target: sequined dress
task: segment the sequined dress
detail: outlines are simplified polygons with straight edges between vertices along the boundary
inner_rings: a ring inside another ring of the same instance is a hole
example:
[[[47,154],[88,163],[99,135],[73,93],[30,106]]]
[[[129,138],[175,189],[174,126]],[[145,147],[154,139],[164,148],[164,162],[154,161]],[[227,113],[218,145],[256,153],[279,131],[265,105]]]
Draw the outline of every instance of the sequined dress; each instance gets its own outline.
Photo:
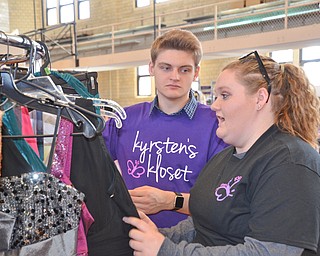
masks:
[[[19,176],[3,177],[0,180],[0,255],[31,255],[30,251],[36,251],[38,255],[47,255],[42,253],[50,252],[50,255],[76,255],[76,236],[81,210],[81,205],[85,196],[71,186],[65,184],[50,174],[42,173],[27,173]],[[62,252],[60,248],[64,248]],[[51,254],[55,252],[59,254]]]

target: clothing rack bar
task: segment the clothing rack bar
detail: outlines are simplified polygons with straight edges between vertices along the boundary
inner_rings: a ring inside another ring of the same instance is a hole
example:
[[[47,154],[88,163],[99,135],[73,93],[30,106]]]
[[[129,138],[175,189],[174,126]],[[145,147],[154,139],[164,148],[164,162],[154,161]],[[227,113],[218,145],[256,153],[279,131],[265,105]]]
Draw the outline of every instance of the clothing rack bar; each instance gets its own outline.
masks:
[[[27,38],[27,37],[16,35],[8,35],[2,32],[0,32],[0,43],[3,44],[7,45],[24,49],[29,50],[27,49],[31,49],[31,47],[34,47],[37,51],[37,56],[38,54],[41,59],[44,55],[45,57],[45,50],[42,45],[33,40],[30,39],[30,42]]]
[[[7,139],[12,139],[29,138],[39,138],[50,137],[54,137],[54,134],[44,134],[40,135],[2,135],[2,138]],[[82,135],[84,134],[80,132],[78,133],[72,133],[71,136],[77,136]]]

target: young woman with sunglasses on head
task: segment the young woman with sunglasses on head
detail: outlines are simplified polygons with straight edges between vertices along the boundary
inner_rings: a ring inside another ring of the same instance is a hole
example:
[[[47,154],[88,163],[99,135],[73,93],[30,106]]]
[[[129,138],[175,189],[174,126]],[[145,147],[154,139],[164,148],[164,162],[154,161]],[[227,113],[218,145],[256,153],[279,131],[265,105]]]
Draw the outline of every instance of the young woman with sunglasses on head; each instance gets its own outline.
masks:
[[[141,219],[127,216],[124,221],[136,227],[128,233],[131,238],[130,245],[134,250],[136,256],[173,255],[225,255],[229,256],[250,255],[289,256],[305,255],[317,251],[319,238],[320,222],[320,156],[316,150],[318,130],[320,123],[320,105],[314,89],[309,83],[305,75],[301,69],[290,64],[280,65],[270,58],[259,56],[257,52],[252,53],[227,65],[218,77],[215,88],[216,101],[211,105],[219,120],[217,135],[231,146],[214,156],[203,169],[190,193],[189,205],[192,216],[171,228],[158,230],[148,217],[140,213]]]

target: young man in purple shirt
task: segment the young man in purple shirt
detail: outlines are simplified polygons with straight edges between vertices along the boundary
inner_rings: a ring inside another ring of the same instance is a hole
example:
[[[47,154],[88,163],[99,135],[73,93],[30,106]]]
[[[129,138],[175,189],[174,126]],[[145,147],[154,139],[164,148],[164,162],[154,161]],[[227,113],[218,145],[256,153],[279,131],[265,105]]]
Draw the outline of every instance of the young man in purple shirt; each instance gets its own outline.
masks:
[[[202,49],[201,44],[194,34],[185,30],[173,29],[155,39],[151,48],[151,61],[149,65],[150,74],[154,77],[157,95],[152,102],[144,102],[125,108],[127,115],[127,119],[123,121],[122,129],[117,129],[113,119],[107,122],[106,128],[103,134],[107,147],[113,159],[117,160],[124,180],[129,190],[131,196],[137,208],[145,213],[160,227],[169,227],[175,225],[181,220],[186,218],[189,213],[188,203],[189,199],[189,191],[207,161],[214,155],[226,147],[225,143],[215,135],[218,124],[215,114],[209,107],[196,101],[191,88],[191,83],[199,76],[199,64],[202,57]]]

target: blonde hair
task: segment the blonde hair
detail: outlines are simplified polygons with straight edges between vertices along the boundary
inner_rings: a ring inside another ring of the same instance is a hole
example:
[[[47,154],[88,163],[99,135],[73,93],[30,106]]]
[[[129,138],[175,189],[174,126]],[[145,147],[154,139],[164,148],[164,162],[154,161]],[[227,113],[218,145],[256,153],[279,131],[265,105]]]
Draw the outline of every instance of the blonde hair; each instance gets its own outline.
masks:
[[[315,87],[311,85],[302,68],[294,66],[293,64],[285,64],[281,65],[268,57],[260,56],[270,79],[271,91],[270,99],[275,118],[274,123],[282,130],[300,138],[314,147],[317,147],[318,129],[320,126],[320,103],[316,93]],[[249,93],[257,92],[259,88],[268,86],[260,71],[258,63],[254,55],[235,61],[227,65],[223,70],[227,69],[231,69],[236,72],[236,76],[240,83],[247,87]]]
[[[194,57],[195,66],[197,67],[199,65],[203,55],[202,48],[201,44],[198,38],[191,32],[186,30],[178,29],[173,29],[163,34],[156,38],[151,47],[151,60],[154,64],[159,54],[162,50],[166,50],[171,49],[184,51],[192,53]]]

